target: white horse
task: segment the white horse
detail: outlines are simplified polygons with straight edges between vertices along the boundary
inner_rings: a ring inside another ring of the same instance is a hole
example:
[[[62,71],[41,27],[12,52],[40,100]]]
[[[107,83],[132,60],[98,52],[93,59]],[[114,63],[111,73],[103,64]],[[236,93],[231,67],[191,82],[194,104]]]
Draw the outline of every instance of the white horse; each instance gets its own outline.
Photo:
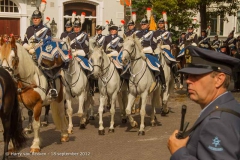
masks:
[[[78,113],[77,113],[80,118],[80,129],[84,129],[86,124],[88,120],[88,111],[89,105],[91,105],[91,109],[94,104],[92,96],[89,93],[89,86],[88,79],[84,71],[77,60],[75,56],[73,56],[72,60],[70,60],[69,66],[67,70],[64,70],[65,79],[66,83],[66,91],[67,113],[69,117],[69,121],[68,132],[70,135],[73,131],[72,116],[73,112],[72,105],[72,100],[76,95],[78,98],[79,104]]]
[[[110,111],[111,115],[111,119],[110,123],[109,132],[114,132],[114,117],[115,113],[116,101],[118,98],[119,105],[121,112],[122,119],[122,123],[126,123],[127,122],[125,110],[125,107],[127,103],[127,87],[126,83],[122,83],[118,72],[113,62],[112,61],[113,59],[108,57],[101,47],[95,47],[92,54],[90,59],[94,69],[92,73],[95,78],[98,78],[98,82],[100,97],[100,103],[98,113],[99,111],[99,135],[104,135],[105,133],[104,127],[103,124],[103,111],[106,98],[109,98],[111,103],[111,107]]]
[[[159,59],[164,71],[165,78],[166,84],[166,89],[163,93],[161,90],[162,106],[162,108],[161,115],[164,116],[169,113],[169,109],[167,105],[169,96],[172,91],[173,91],[174,87],[174,78],[173,74],[171,70],[171,65],[170,67],[171,62],[166,58],[160,48],[160,45],[156,46],[160,49]],[[174,63],[173,61],[172,63]]]
[[[17,82],[19,95],[18,96],[19,100],[23,103],[23,105],[29,109],[32,109],[34,114],[34,119],[32,124],[34,132],[34,137],[31,148],[30,152],[40,152],[40,140],[39,136],[40,124],[40,119],[42,106],[51,104],[52,117],[57,129],[61,131],[61,141],[65,142],[69,140],[69,136],[67,130],[67,120],[64,113],[64,97],[65,93],[62,83],[59,77],[55,79],[56,88],[58,92],[58,96],[57,99],[52,99],[47,95],[48,83],[46,78],[42,72],[34,63],[32,59],[26,50],[21,45],[17,44],[11,44],[6,44],[6,48],[2,47],[0,56],[1,60],[3,66],[7,68],[11,71]]]
[[[132,127],[137,127],[138,125],[131,115],[131,108],[137,95],[140,95],[141,99],[141,108],[140,112],[141,118],[141,122],[140,127],[139,134],[144,135],[145,133],[144,129],[145,125],[144,124],[144,120],[146,112],[146,108],[147,100],[148,96],[150,96],[152,105],[151,122],[152,126],[155,126],[156,122],[155,121],[155,107],[159,106],[160,105],[159,101],[161,84],[155,82],[157,81],[156,80],[151,70],[148,68],[145,55],[141,51],[141,45],[139,40],[134,33],[132,36],[128,37],[124,37],[122,60],[122,61],[124,65],[128,64],[130,61],[130,66],[129,70],[131,75],[129,83],[129,87],[128,104],[126,109],[126,113],[129,119],[130,123]],[[152,84],[157,83],[156,85],[155,89],[150,93],[149,94]]]

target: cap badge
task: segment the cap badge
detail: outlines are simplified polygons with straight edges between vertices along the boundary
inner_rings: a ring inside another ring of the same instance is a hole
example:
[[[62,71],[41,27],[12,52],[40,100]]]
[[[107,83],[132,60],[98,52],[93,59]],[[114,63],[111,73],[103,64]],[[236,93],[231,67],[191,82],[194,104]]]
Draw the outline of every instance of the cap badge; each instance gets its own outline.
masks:
[[[185,57],[186,63],[191,63],[192,62],[191,55],[189,53],[189,49],[186,49],[185,52]]]
[[[39,14],[39,12],[40,11],[36,10],[35,9],[34,14]]]

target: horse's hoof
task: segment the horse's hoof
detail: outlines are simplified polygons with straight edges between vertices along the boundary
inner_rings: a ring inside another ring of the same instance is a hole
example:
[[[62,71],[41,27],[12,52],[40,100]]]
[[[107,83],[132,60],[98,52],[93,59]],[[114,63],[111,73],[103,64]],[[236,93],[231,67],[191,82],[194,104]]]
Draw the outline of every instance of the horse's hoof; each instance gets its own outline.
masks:
[[[86,129],[85,124],[80,124],[80,129],[85,129],[85,127]]]
[[[154,127],[156,126],[156,122],[151,122],[151,126]]]
[[[69,140],[69,136],[62,136],[61,138],[61,142],[68,142]]]
[[[105,135],[105,130],[104,129],[102,130],[98,130],[99,135]]]
[[[109,110],[111,109],[111,105],[105,107]]]
[[[138,124],[135,120],[134,123],[132,126],[134,128],[138,128]]]
[[[108,133],[109,132],[110,133],[114,133],[114,129],[109,129]]]
[[[40,149],[38,148],[30,148],[30,153],[36,153],[40,152]]]
[[[73,134],[73,130],[68,130],[68,134]]]
[[[145,131],[140,131],[139,130],[138,135],[145,135]]]
[[[41,122],[41,127],[45,127],[48,126],[48,122]]]
[[[127,119],[125,118],[123,118],[122,121],[123,124],[127,123]]]
[[[90,116],[89,119],[90,120],[95,120],[94,116]]]
[[[167,116],[165,115],[169,114],[169,110],[166,112],[162,110],[161,115],[162,116]]]

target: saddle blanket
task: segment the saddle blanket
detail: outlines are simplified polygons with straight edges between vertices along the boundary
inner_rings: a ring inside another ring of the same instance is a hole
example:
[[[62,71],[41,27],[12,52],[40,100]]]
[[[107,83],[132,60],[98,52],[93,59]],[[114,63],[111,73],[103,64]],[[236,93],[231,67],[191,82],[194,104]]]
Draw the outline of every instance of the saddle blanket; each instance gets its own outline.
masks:
[[[88,60],[88,59],[82,56],[77,55],[76,58],[76,59],[80,64],[81,67],[86,70],[91,71],[89,72],[93,71],[93,69],[92,65]]]
[[[0,110],[1,110],[3,98],[3,89],[1,83],[0,85]]]
[[[117,60],[118,57],[116,56],[112,56],[113,60],[112,61],[114,64],[116,68],[117,69],[118,69],[122,70],[123,68],[122,64],[118,62],[120,61]]]
[[[185,55],[185,48],[183,48],[179,53],[177,57],[178,58],[179,58]]]
[[[170,50],[164,48],[163,51],[164,56],[170,61],[172,62],[176,62],[176,60],[174,56],[172,54]]]
[[[68,53],[67,46],[66,49],[63,49],[63,45],[65,45],[60,42],[63,42],[59,39],[56,39],[49,37],[42,42],[35,46],[35,50],[37,58],[38,64],[40,64],[42,60],[42,59],[46,59],[52,61],[54,61],[54,58],[60,56],[64,63],[69,62],[70,58]]]
[[[153,71],[153,72],[155,76],[155,77],[159,75],[160,75],[160,69],[159,71],[160,63],[158,59],[158,56],[156,55],[149,54],[145,54],[146,58],[147,57],[146,61],[148,66],[151,71]]]

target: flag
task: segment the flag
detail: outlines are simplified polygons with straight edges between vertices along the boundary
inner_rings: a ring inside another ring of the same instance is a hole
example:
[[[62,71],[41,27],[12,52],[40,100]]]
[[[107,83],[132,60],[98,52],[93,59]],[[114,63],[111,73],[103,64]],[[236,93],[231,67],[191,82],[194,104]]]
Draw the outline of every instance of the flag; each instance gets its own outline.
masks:
[[[120,4],[123,5],[127,4],[125,5],[130,6],[131,6],[131,0],[120,0]]]
[[[151,30],[155,31],[157,28],[157,26],[154,19],[153,15],[151,15],[150,20],[150,26],[149,30]]]

